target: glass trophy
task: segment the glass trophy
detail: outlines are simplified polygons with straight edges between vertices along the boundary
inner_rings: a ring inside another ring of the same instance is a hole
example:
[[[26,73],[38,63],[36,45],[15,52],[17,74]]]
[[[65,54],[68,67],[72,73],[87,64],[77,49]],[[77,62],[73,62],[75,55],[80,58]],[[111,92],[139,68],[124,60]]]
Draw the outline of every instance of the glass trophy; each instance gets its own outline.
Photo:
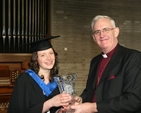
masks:
[[[74,74],[66,74],[68,75],[64,75],[55,77],[55,79],[57,82],[60,93],[64,92],[62,91],[66,92],[66,93],[71,95],[72,96],[72,100],[70,104],[73,104],[74,102],[73,98],[75,95],[75,86],[76,76],[78,75]],[[71,109],[70,109],[65,113],[72,113],[75,112]]]

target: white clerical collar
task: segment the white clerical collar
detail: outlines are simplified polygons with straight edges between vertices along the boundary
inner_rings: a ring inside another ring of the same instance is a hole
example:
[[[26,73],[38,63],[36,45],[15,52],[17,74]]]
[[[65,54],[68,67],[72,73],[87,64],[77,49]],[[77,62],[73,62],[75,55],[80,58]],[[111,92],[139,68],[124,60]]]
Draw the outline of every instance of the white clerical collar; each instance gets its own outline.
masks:
[[[107,58],[109,57],[105,54],[102,54],[103,58]]]

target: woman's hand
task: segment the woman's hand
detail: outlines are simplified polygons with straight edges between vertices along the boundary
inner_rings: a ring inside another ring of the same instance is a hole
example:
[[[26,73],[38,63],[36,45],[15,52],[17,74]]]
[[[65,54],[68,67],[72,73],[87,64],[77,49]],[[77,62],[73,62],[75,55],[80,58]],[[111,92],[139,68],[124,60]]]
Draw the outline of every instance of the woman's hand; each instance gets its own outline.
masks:
[[[52,107],[55,106],[53,107],[65,106],[69,105],[70,101],[71,103],[72,98],[68,93],[67,95],[64,91],[63,93],[57,95],[50,99],[51,101]]]
[[[67,106],[68,106],[72,99],[72,97],[70,95],[63,92],[63,93],[57,95],[50,99],[45,102],[44,102],[43,106],[42,113],[46,112],[48,110],[53,107],[57,107],[62,106],[61,111],[67,109],[62,107]]]
[[[69,105],[64,106],[60,109],[61,113],[63,110],[63,112],[68,111],[72,112],[71,111],[73,112],[72,108],[71,110],[71,105],[77,105],[82,103],[82,98],[78,96],[72,96],[72,100],[71,100]]]

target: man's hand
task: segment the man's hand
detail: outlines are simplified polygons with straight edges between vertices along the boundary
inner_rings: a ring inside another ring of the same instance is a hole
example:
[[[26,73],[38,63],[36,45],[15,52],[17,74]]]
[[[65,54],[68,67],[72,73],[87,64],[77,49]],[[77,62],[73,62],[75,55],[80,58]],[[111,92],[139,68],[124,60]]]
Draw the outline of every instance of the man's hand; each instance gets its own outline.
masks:
[[[79,96],[75,96],[74,99],[74,105],[81,104],[82,102],[82,98]]]
[[[97,112],[97,107],[96,103],[87,103],[89,102],[81,104],[73,105],[72,104],[71,109],[74,109],[76,111],[73,113],[97,113],[98,111]]]

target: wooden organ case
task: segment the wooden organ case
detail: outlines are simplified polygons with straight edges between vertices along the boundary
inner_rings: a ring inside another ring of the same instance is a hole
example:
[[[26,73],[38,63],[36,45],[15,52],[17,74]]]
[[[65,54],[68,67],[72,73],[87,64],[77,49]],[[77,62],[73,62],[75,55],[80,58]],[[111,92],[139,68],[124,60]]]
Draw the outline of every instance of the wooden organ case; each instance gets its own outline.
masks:
[[[28,69],[28,65],[31,55],[32,54],[0,54],[0,113],[7,113],[7,110],[11,94],[13,90],[14,84],[16,80],[17,77],[23,72],[27,69]]]

